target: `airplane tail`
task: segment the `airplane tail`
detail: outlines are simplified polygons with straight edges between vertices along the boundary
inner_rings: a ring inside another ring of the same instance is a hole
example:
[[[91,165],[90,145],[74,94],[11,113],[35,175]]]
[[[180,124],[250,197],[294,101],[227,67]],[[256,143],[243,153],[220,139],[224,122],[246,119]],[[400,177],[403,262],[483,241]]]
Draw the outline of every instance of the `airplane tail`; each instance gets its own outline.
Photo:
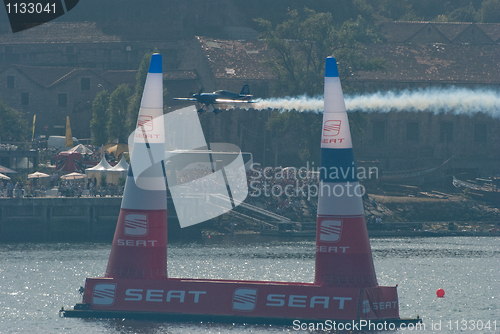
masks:
[[[244,84],[240,93],[240,95],[250,95],[250,91],[249,86],[250,85],[246,84],[245,85]]]

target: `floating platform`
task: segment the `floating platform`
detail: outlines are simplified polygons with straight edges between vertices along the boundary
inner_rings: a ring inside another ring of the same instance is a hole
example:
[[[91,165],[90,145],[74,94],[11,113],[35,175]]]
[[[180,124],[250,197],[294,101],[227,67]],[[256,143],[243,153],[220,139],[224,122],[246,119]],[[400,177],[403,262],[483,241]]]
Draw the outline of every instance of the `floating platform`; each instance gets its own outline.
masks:
[[[77,304],[74,309],[64,311],[64,317],[101,318],[119,318],[187,321],[200,321],[279,324],[292,325],[293,320],[308,321],[324,321],[328,319],[340,322],[348,322],[353,320],[369,320],[373,322],[416,323],[422,319],[400,319],[396,287],[379,287],[365,288],[355,287],[363,282],[349,281],[349,277],[337,277],[338,281],[331,284],[342,284],[342,287],[320,286],[310,283],[259,281],[185,279],[170,278],[163,280],[157,280],[134,277],[143,273],[129,273],[130,279],[89,278],[86,283],[85,290],[93,293],[85,293],[83,303]]]
[[[352,329],[353,324],[363,325],[362,329],[369,329],[373,323],[373,330],[378,330],[376,325],[385,323],[388,330],[390,325],[393,324],[398,328],[404,324],[407,329],[411,325],[416,325],[422,323],[422,319],[418,317],[413,319],[409,318],[380,319],[366,320],[362,319],[356,320],[326,319],[305,319],[301,318],[295,319],[262,317],[228,316],[216,316],[193,314],[165,313],[157,312],[123,311],[93,310],[79,309],[87,306],[84,304],[77,304],[74,310],[61,310],[61,314],[69,318],[104,319],[125,319],[174,322],[203,322],[226,323],[236,323],[243,324],[247,323],[269,325],[293,326],[294,324],[311,323],[330,323],[343,324],[344,329],[348,323]]]

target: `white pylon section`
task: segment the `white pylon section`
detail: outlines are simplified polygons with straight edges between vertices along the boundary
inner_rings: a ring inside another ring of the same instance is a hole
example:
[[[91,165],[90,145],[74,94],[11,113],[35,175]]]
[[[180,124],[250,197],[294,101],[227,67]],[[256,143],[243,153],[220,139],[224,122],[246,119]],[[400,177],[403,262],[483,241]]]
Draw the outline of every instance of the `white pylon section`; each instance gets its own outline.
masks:
[[[149,70],[147,75],[134,135],[133,147],[131,151],[131,164],[133,167],[134,178],[136,185],[140,188],[150,190],[166,190],[164,178],[164,172],[161,165],[156,165],[165,158],[165,132],[163,116],[163,88],[162,65],[162,58],[160,54],[153,54],[151,60]]]

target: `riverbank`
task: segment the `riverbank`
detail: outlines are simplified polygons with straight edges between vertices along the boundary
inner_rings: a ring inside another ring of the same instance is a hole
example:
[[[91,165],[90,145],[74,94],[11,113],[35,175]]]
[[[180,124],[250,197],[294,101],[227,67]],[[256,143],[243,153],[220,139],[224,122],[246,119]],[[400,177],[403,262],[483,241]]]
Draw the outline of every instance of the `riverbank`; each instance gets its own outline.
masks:
[[[417,196],[411,195],[401,196],[378,194],[371,194],[365,197],[364,203],[368,230],[371,236],[465,236],[494,235],[500,228],[500,210],[492,205],[458,195],[450,195],[442,193],[422,193]],[[112,241],[121,205],[121,197],[100,197],[62,198],[0,198],[0,242],[37,241]],[[255,219],[247,215],[239,215],[229,212],[215,219],[204,222],[188,229],[180,229],[172,202],[168,205],[169,239],[174,240],[186,237],[198,239],[203,236],[251,233],[285,236],[315,236],[316,203],[302,199],[286,214],[291,221],[283,222],[271,222]],[[381,218],[378,223],[374,223],[377,218]]]
[[[365,217],[370,236],[497,236],[496,231],[500,230],[500,204],[477,200],[459,193],[448,193],[432,190],[426,192],[414,187],[399,187],[404,190],[387,192],[380,188],[364,197]],[[261,231],[262,226],[251,221],[237,220],[235,232],[239,233],[258,232],[263,234],[289,237],[302,236],[315,236],[317,201],[302,199],[288,208],[283,215],[291,220],[288,222],[274,223],[274,226],[266,226],[265,230]],[[223,217],[221,223],[204,226],[204,234],[230,234],[230,223],[235,221],[235,217]],[[265,208],[265,202],[253,197],[251,204]]]

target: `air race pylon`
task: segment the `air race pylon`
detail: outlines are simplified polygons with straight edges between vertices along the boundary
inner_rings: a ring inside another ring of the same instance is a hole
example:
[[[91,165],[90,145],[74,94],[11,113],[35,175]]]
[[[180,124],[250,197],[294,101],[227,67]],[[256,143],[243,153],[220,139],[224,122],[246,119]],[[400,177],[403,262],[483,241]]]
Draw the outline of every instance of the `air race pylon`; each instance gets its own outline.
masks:
[[[321,163],[317,223],[315,284],[323,286],[344,287],[376,287],[377,283],[364,215],[362,196],[364,192],[358,181],[353,154],[349,124],[335,58],[329,56],[326,60],[324,94],[324,110],[321,143]]]
[[[167,279],[167,201],[163,162],[161,157],[164,152],[164,128],[161,118],[163,114],[162,81],[162,58],[160,54],[153,54],[147,76],[136,127],[130,164],[119,216],[105,277],[110,278],[139,279]]]

